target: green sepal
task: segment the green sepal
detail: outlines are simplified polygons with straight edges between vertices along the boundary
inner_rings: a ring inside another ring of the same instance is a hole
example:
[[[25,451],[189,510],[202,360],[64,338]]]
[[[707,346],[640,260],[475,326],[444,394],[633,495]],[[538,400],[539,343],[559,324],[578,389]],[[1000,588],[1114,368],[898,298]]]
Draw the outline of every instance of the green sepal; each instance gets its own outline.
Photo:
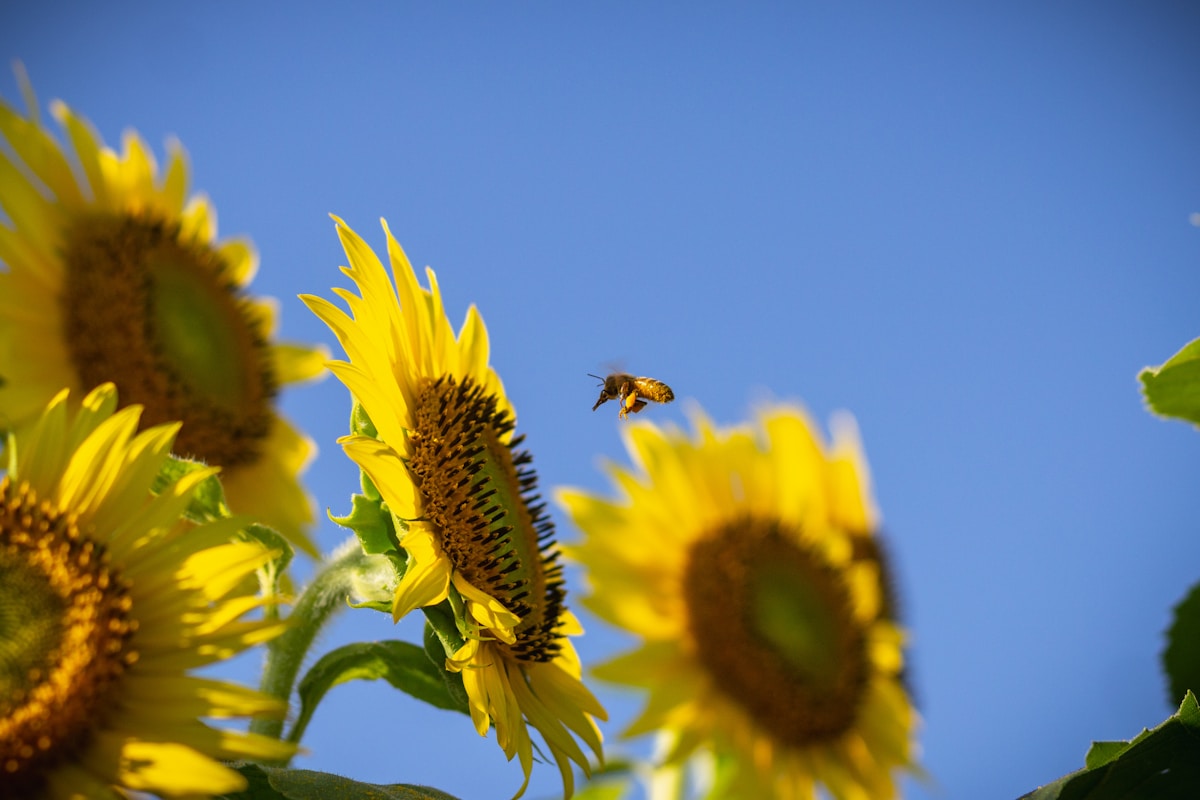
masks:
[[[363,490],[364,495],[370,500],[383,503],[382,496],[378,489],[365,470],[360,470],[360,484]]]
[[[460,673],[450,671],[445,669],[444,664],[448,654],[442,641],[434,630],[428,623],[423,630],[424,653],[426,657],[439,673],[445,685],[446,691],[456,705],[456,709],[469,714],[469,699]]]
[[[225,500],[222,486],[217,475],[209,475],[195,490],[183,515],[189,520],[200,524],[214,520],[226,518],[231,515]],[[204,463],[188,459],[183,459],[172,455],[166,461],[157,475],[151,488],[155,494],[160,494],[167,488],[188,474],[207,467]]]
[[[408,642],[391,640],[387,641],[353,643],[336,649],[322,656],[308,671],[300,682],[297,691],[300,707],[295,723],[287,738],[291,742],[300,741],[317,707],[328,691],[340,684],[355,680],[385,680],[395,688],[438,708],[467,713],[466,705],[450,693],[440,663],[435,664],[421,647]]]
[[[348,601],[347,605],[352,608],[357,609],[364,609],[373,610],[390,615],[393,608],[393,603],[386,601],[374,601],[369,600],[358,603]]]
[[[1159,415],[1183,419],[1195,424],[1200,424],[1200,339],[1194,339],[1159,367],[1146,367],[1139,373],[1143,394],[1149,407]]]
[[[365,554],[388,554],[401,552],[399,542],[391,513],[380,499],[374,499],[362,494],[354,494],[352,498],[352,508],[350,514],[340,517],[329,514],[330,519],[339,525],[354,531]],[[364,482],[368,481],[364,472]]]
[[[1074,772],[1023,796],[1020,800],[1122,800],[1145,797],[1160,800],[1182,800],[1193,798],[1200,783],[1200,705],[1192,691],[1187,691],[1177,713],[1152,730],[1146,730],[1127,742],[1094,742],[1086,757],[1084,769]]]
[[[458,618],[447,599],[436,605],[421,608],[427,620],[426,647],[430,648],[429,632],[431,630],[442,649],[443,656],[453,655],[466,643],[459,629]],[[432,650],[430,657],[434,657]]]
[[[1174,609],[1173,621],[1167,632],[1167,643],[1162,656],[1164,670],[1167,677],[1170,695],[1169,701],[1172,705],[1189,691],[1200,691],[1200,583],[1196,583],[1188,594]]]
[[[310,770],[269,767],[252,763],[239,762],[228,765],[247,778],[248,788],[244,791],[220,796],[226,800],[458,800],[454,796],[434,788],[408,784],[371,784],[358,782],[341,776]]]
[[[350,420],[350,430],[351,434],[364,436],[378,439],[378,433],[376,428],[362,405],[359,401],[355,400],[352,408]]]

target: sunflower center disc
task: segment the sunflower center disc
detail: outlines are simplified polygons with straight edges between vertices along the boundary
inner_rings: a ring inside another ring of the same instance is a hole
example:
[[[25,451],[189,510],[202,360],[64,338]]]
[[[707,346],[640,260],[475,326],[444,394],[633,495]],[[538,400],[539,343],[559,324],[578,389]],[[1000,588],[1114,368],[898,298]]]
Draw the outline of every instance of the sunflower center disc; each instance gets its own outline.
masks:
[[[514,451],[524,437],[507,438],[516,424],[508,412],[499,410],[497,399],[468,378],[459,382],[449,375],[427,384],[419,395],[409,468],[424,498],[427,518],[436,528],[444,554],[469,583],[498,600],[522,620],[516,630],[517,641],[509,646],[516,658],[527,661],[550,661],[559,651],[557,628],[565,594],[551,520],[545,514],[545,503],[537,503],[536,478],[528,451]]]
[[[109,566],[104,550],[80,533],[72,520],[37,498],[28,486],[14,487],[7,478],[0,482],[0,784],[22,797],[33,793],[46,769],[77,752],[114,702],[114,685],[138,657],[130,642],[137,625],[130,617],[131,602],[127,587]]]
[[[68,350],[85,390],[109,380],[116,384],[123,403],[144,405],[143,424],[149,426],[180,420],[184,423],[176,442],[176,452],[228,467],[255,461],[270,426],[270,405],[276,391],[263,327],[227,276],[227,268],[219,252],[208,246],[182,241],[177,227],[139,217],[98,214],[80,219],[66,237],[67,280],[62,301]]]
[[[854,618],[849,592],[839,573],[794,533],[775,522],[744,517],[721,527],[692,546],[684,578],[690,628],[700,659],[724,693],[744,709],[748,716],[784,743],[800,747],[835,738],[853,726],[866,683],[867,668],[864,632]]]

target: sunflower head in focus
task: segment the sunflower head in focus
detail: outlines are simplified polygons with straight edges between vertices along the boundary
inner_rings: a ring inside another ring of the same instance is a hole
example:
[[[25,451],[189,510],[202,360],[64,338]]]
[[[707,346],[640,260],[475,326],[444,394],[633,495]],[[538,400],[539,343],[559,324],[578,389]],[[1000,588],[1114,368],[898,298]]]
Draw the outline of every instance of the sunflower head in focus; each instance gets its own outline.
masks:
[[[149,427],[138,434],[140,407],[130,405],[116,412],[117,393],[109,383],[94,390],[70,411],[65,390],[56,396],[40,418],[9,441],[7,474],[0,480],[0,788],[0,795],[28,798],[116,798],[131,790],[169,797],[217,794],[245,789],[246,781],[219,760],[287,758],[296,748],[271,738],[210,728],[201,718],[285,714],[283,703],[245,688],[189,674],[281,633],[283,623],[239,619],[261,601],[241,593],[244,580],[273,556],[258,543],[233,541],[239,522],[231,518],[197,527],[180,519],[198,484],[216,468],[196,470],[155,496],[150,489],[170,453],[178,425]]]
[[[325,299],[309,295],[301,298],[334,332],[349,358],[327,366],[348,388],[370,421],[370,435],[355,433],[339,441],[378,492],[395,522],[405,567],[391,600],[393,618],[448,602],[454,610],[462,643],[447,654],[446,669],[461,672],[476,730],[483,736],[494,723],[498,742],[509,758],[519,755],[527,783],[533,762],[529,725],[540,731],[560,769],[568,797],[573,790],[572,761],[587,770],[589,761],[574,737],[580,737],[599,758],[602,744],[593,718],[604,718],[604,711],[580,680],[580,664],[568,636],[581,632],[565,604],[565,590],[553,525],[536,493],[536,478],[528,451],[518,449],[523,437],[514,435],[515,415],[497,373],[490,367],[487,330],[473,305],[457,335],[448,322],[435,273],[427,269],[428,290],[420,285],[408,259],[384,223],[394,284],[373,250],[336,216],[338,234],[350,265],[342,269],[360,291],[333,290],[349,306],[349,314]]]
[[[611,467],[611,475],[624,497],[613,501],[571,489],[557,495],[586,537],[567,554],[587,567],[592,594],[582,602],[597,615],[641,638],[640,646],[594,671],[600,677],[647,690],[648,704],[626,735],[665,731],[671,743],[663,764],[680,767],[696,756],[717,765],[712,798],[811,799],[820,785],[837,799],[895,797],[897,772],[914,767],[916,717],[903,682],[903,634],[895,620],[863,461],[853,423],[846,418],[828,452],[800,411],[784,406],[762,413],[753,428],[717,429],[697,414],[695,437],[643,423],[629,428],[625,439],[635,468]]]
[[[26,81],[27,116],[0,101],[0,161],[0,231],[0,429],[20,429],[35,420],[51,397],[64,387],[76,398],[104,381],[116,384],[122,402],[141,405],[146,426],[182,421],[176,444],[178,453],[221,468],[225,495],[232,509],[271,525],[312,556],[317,552],[307,532],[314,519],[312,504],[297,477],[315,451],[312,443],[275,412],[275,400],[280,386],[320,375],[325,354],[316,349],[273,342],[274,306],[243,291],[257,269],[257,256],[248,241],[216,241],[215,213],[204,196],[188,197],[188,172],[182,147],[172,141],[163,173],[137,134],[126,133],[122,155],[106,148],[88,122],[59,101],[50,106],[71,145],[73,160],[40,121],[36,103]]]

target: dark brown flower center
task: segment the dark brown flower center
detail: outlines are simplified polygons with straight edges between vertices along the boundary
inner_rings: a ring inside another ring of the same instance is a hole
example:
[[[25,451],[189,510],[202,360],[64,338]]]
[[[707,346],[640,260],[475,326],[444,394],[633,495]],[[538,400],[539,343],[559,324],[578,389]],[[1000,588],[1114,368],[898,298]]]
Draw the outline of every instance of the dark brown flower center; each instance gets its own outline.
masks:
[[[779,521],[743,517],[720,526],[692,546],[683,581],[691,631],[699,657],[715,683],[759,725],[784,744],[797,748],[831,740],[853,727],[863,696],[869,669],[864,630],[853,614],[852,598],[842,573]]]
[[[130,615],[132,604],[128,586],[109,564],[104,548],[80,532],[73,519],[37,497],[29,485],[13,486],[7,477],[0,482],[0,785],[14,796],[33,795],[48,771],[60,762],[76,757],[117,701],[117,683],[138,657],[131,640],[138,626]]]
[[[553,525],[536,490],[537,479],[529,452],[516,449],[525,437],[509,437],[516,423],[507,412],[498,409],[497,399],[468,378],[459,382],[449,375],[428,383],[419,395],[409,468],[424,498],[427,518],[436,527],[445,556],[469,583],[495,598],[522,620],[516,629],[517,641],[508,647],[518,661],[550,661],[560,652],[560,636],[556,631],[564,608],[565,592]]]
[[[138,216],[99,213],[79,218],[66,235],[66,280],[62,299],[66,338],[72,362],[85,391],[108,380],[116,384],[123,403],[144,405],[143,426],[183,421],[175,446],[176,452],[227,468],[256,461],[271,424],[271,404],[276,392],[264,324],[228,276],[229,269],[219,251],[203,243],[184,241],[177,226]]]

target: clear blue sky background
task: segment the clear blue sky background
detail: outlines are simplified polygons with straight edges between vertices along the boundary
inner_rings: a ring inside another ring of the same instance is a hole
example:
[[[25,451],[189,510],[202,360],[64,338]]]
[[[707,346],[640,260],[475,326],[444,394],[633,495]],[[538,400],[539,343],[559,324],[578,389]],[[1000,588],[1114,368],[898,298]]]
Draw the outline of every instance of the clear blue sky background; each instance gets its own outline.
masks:
[[[43,102],[58,96],[91,118],[110,144],[133,125],[159,152],[173,134],[190,150],[196,185],[215,200],[222,235],[249,234],[263,257],[255,291],[280,297],[285,337],[334,342],[294,296],[346,284],[330,211],[382,248],[378,217],[386,217],[415,264],[435,267],[455,323],[475,301],[489,326],[495,363],[514,402],[543,484],[607,490],[600,459],[626,460],[613,407],[593,414],[594,373],[612,363],[669,381],[682,403],[648,409],[642,418],[679,422],[694,401],[721,423],[738,422],[762,398],[799,399],[823,422],[838,408],[858,416],[899,575],[903,610],[913,631],[912,674],[925,722],[920,741],[939,790],[910,785],[910,797],[1010,798],[1081,766],[1090,739],[1127,738],[1171,713],[1157,659],[1171,606],[1200,575],[1199,432],[1144,412],[1134,374],[1200,334],[1200,230],[1188,222],[1200,206],[1200,17],[1190,3],[837,4],[451,4],[87,4],[47,2],[0,9],[0,56],[23,59]],[[428,782],[470,800],[508,797],[521,778],[490,739],[478,740],[465,718],[419,705],[377,683],[339,687],[319,710],[301,765],[374,781]],[[286,393],[284,408],[323,448],[307,477],[321,507],[344,513],[357,476],[333,441],[346,429],[347,392],[333,379]],[[382,614],[346,614],[322,645],[396,635]],[[593,619],[579,649],[593,663],[622,641]],[[558,792],[555,769],[538,766],[531,798]],[[630,719],[635,700],[603,687],[617,721]],[[0,96],[19,103],[14,77],[2,70]],[[332,548],[343,535],[326,521],[319,541]],[[558,514],[560,538],[578,535]],[[236,672],[252,681],[253,661]]]

